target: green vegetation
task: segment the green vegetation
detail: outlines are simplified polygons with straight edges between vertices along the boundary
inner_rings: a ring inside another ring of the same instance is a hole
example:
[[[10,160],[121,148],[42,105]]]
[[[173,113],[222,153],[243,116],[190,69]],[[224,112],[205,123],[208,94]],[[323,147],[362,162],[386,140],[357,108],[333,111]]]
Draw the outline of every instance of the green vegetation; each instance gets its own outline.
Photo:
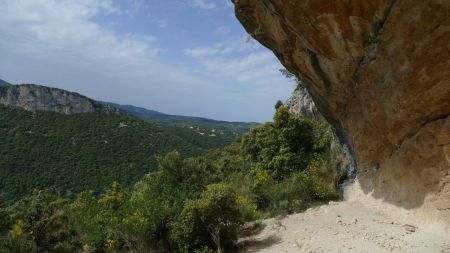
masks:
[[[363,44],[364,48],[366,48],[370,46],[376,44],[378,44],[383,41],[382,40],[376,36],[374,36],[369,32],[362,32],[361,35],[363,39]]]
[[[0,244],[0,252],[13,252],[17,253],[42,252],[76,252],[81,246],[80,242],[77,237],[77,232],[73,228],[70,220],[66,213],[68,202],[67,200],[58,198],[46,191],[35,191],[31,197],[24,198],[15,204],[9,211],[11,214],[7,222],[10,222],[11,229],[4,240]]]
[[[175,135],[180,137],[188,142],[201,147],[205,149],[213,149],[226,147],[238,139],[242,135],[241,133],[216,131],[212,129],[207,128],[195,127],[187,127],[164,125],[165,129]]]
[[[175,150],[157,158],[158,169],[148,173],[131,188],[123,187],[118,183],[114,183],[100,196],[88,191],[82,192],[72,201],[46,191],[38,191],[9,207],[0,205],[0,214],[3,221],[0,225],[0,252],[86,252],[237,252],[237,239],[243,232],[243,224],[248,221],[300,211],[312,205],[336,198],[336,186],[341,173],[336,151],[332,149],[330,132],[326,124],[307,120],[291,113],[284,107],[280,105],[272,121],[253,130],[228,147],[212,151],[203,156],[184,158]],[[262,227],[259,222],[255,228]]]
[[[295,82],[297,85],[295,89],[296,90],[301,90],[305,89],[305,87],[302,81],[293,73],[288,70],[283,68],[284,69],[279,69],[280,73],[286,78],[291,80]]]
[[[156,155],[160,155],[176,149],[185,157],[195,156],[205,154],[208,149],[222,147],[232,142],[233,138],[225,138],[219,139],[198,134],[189,129],[165,126],[146,122],[127,115],[108,115],[101,113],[91,113],[71,115],[66,115],[50,112],[28,112],[21,109],[0,106],[0,191],[5,193],[6,200],[15,200],[31,193],[34,188],[40,189],[53,188],[61,195],[71,197],[82,191],[91,190],[97,193],[103,192],[112,182],[116,181],[127,187],[131,186],[148,171],[157,169]]]
[[[165,114],[155,111],[129,105],[123,105],[112,103],[105,103],[107,104],[127,112],[137,117],[150,122],[155,122],[167,125],[182,127],[194,127],[202,129],[207,132],[213,129],[226,135],[230,135],[234,137],[238,134],[246,133],[251,129],[257,127],[259,123],[252,122],[248,123],[242,122],[235,122],[219,121],[205,118],[197,117],[184,116],[172,115]]]
[[[214,245],[218,252],[222,252],[224,248],[232,248],[237,240],[238,232],[239,227],[247,220],[255,217],[248,215],[248,209],[252,209],[253,206],[241,201],[239,197],[228,183],[210,184],[197,200],[187,200],[181,213],[174,223],[172,229],[173,229],[172,238],[177,244],[180,252],[192,252],[196,250],[204,248],[205,245],[209,246]],[[256,213],[255,207],[249,214]]]
[[[280,100],[278,100],[275,105],[276,106],[274,106],[277,111],[282,105],[283,107],[283,102]]]

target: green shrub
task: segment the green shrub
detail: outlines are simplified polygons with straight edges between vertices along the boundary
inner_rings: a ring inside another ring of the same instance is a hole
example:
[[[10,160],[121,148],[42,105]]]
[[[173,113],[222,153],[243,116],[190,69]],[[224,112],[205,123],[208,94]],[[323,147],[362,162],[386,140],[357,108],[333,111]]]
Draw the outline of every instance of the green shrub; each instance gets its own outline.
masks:
[[[181,252],[191,252],[207,246],[211,248],[216,248],[218,252],[223,252],[223,249],[232,247],[237,240],[238,231],[241,225],[248,219],[254,219],[249,214],[256,212],[254,205],[238,196],[231,186],[223,183],[209,185],[206,189],[197,200],[187,200],[181,215],[173,224],[172,239],[178,243]]]
[[[267,180],[264,182],[257,180],[253,187],[253,192],[256,196],[256,200],[259,209],[265,210],[266,214],[271,217],[278,215],[284,215],[305,210],[312,203],[319,201],[324,201],[336,198],[336,193],[332,185],[324,180],[312,171],[306,170],[307,171],[292,173],[289,177],[279,181],[272,179]]]
[[[371,33],[367,32],[362,32],[361,35],[363,39],[363,44],[364,48],[371,46],[369,45],[377,44],[381,42],[382,42],[382,40],[376,36],[373,36]]]
[[[203,246],[203,248],[199,250],[195,250],[194,253],[216,253],[216,251],[210,248],[205,246],[204,248]]]
[[[290,113],[285,107],[281,105],[274,116],[274,121],[252,130],[239,141],[224,149],[212,151],[207,156],[185,159],[176,151],[157,158],[158,170],[149,172],[129,190],[114,182],[102,195],[91,192],[81,192],[72,203],[41,190],[9,207],[0,202],[0,253],[21,252],[78,252],[82,247],[90,252],[197,252],[206,253],[225,250],[234,251],[238,235],[246,232],[242,225],[248,221],[253,221],[261,217],[283,215],[304,210],[314,204],[336,198],[336,186],[341,177],[341,151],[332,149],[329,126],[323,122],[314,122]],[[258,222],[254,227],[258,231]]]
[[[14,224],[9,231],[7,238],[3,243],[3,250],[6,252],[25,252],[29,253],[38,252],[60,253],[79,252],[81,248],[81,244],[79,240],[78,235],[71,223],[70,218],[66,212],[68,205],[68,201],[57,197],[48,191],[35,191],[32,196],[23,199],[14,206],[11,211],[11,220],[13,220]]]
[[[323,123],[315,122],[306,119],[298,115],[290,113],[286,107],[280,106],[275,114],[273,123],[268,123],[258,128],[251,130],[251,132],[243,136],[241,145],[242,153],[261,168],[269,172],[277,180],[281,180],[292,173],[305,170],[313,157],[318,154],[326,153],[331,139],[328,129]]]

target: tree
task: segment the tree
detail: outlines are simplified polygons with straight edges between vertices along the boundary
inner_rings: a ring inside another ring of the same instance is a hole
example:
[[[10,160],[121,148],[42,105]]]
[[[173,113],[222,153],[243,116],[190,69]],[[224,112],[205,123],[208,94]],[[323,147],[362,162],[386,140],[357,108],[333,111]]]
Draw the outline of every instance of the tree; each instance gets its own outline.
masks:
[[[187,200],[180,216],[172,226],[173,230],[172,235],[173,240],[178,243],[180,251],[185,252],[191,252],[202,249],[206,246],[211,247],[215,247],[219,253],[223,252],[224,248],[230,248],[236,242],[239,228],[246,219],[241,206],[245,202],[239,201],[239,197],[230,185],[223,183],[213,184],[208,186],[206,191],[202,193],[199,199],[195,200]]]
[[[145,238],[150,246],[151,244],[160,251],[167,252],[172,252],[177,245],[170,237],[171,231],[171,222],[177,219],[182,211],[186,199],[197,199],[206,188],[206,185],[210,184],[216,181],[215,172],[213,166],[204,158],[195,158],[183,159],[178,152],[173,151],[162,157],[158,157],[159,166],[159,170],[148,174],[139,182],[135,185],[130,204],[141,212],[143,217],[147,220],[145,231]]]
[[[115,182],[113,182],[111,186],[102,197],[103,198],[100,198],[98,202],[102,205],[110,209],[116,210],[124,204],[125,200],[126,194],[122,187],[119,183]]]
[[[299,82],[297,78],[293,73],[286,69],[279,69],[280,73],[286,78],[295,80],[298,83]]]
[[[278,100],[275,105],[275,109],[277,110],[278,109],[282,106],[283,106],[283,102],[280,100]]]
[[[279,107],[275,114],[273,123],[267,123],[261,127],[254,129],[242,138],[241,144],[243,153],[249,157],[251,161],[255,162],[257,167],[270,172],[275,179],[280,180],[290,175],[290,173],[297,171],[303,171],[307,166],[316,152],[321,152],[325,151],[316,149],[315,143],[319,142],[327,134],[326,130],[316,128],[315,123],[298,115],[289,112],[288,108],[284,107]]]
[[[284,77],[288,79],[293,80],[297,85],[296,90],[299,90],[304,88],[304,86],[301,80],[294,74],[288,70],[286,69],[279,69],[279,70]]]
[[[3,194],[0,193],[0,233],[3,231],[8,229],[10,225],[10,219],[8,210],[6,204],[4,200]]]

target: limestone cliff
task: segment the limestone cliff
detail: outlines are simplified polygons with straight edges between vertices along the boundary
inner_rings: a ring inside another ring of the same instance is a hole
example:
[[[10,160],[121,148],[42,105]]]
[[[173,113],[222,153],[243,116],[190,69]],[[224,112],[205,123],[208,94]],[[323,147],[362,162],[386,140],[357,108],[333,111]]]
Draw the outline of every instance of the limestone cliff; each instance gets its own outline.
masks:
[[[254,38],[273,51],[285,67],[303,81],[322,115],[335,127],[340,138],[351,147],[358,166],[357,181],[363,192],[377,199],[407,210],[412,210],[443,223],[450,224],[450,42],[450,1],[436,0],[425,1],[407,0],[376,0],[372,1],[342,0],[331,1],[325,0],[234,0],[237,18]]]
[[[13,106],[22,108],[29,111],[50,111],[67,114],[95,112],[102,112],[110,114],[118,114],[120,111],[107,105],[101,104],[93,100],[74,92],[71,92],[60,89],[30,84],[24,84],[20,85],[16,85],[0,86],[0,104],[7,106]]]
[[[306,89],[303,89],[299,88],[301,89],[297,89],[292,93],[291,97],[283,104],[289,108],[290,112],[294,113],[299,114],[309,119],[318,120],[322,119],[323,118],[317,108],[315,104],[310,95]]]

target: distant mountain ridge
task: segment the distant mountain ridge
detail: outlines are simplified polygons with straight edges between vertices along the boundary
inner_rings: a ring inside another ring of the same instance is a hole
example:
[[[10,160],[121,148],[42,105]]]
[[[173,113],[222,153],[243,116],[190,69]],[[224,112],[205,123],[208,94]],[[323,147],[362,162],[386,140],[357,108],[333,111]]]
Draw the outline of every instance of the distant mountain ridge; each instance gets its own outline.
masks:
[[[172,126],[203,128],[198,132],[204,132],[205,129],[240,134],[247,132],[251,129],[259,125],[259,123],[253,122],[230,122],[198,117],[165,114],[157,111],[131,105],[123,105],[115,103],[97,101],[75,92],[67,91],[62,89],[33,84],[23,84],[13,85],[5,81],[0,79],[0,105],[18,107],[30,111],[49,111],[67,114],[102,112],[109,114],[116,114],[127,113],[146,121],[159,123]]]
[[[7,85],[11,85],[11,84],[1,79],[0,80],[0,85],[2,85],[6,86]]]
[[[249,131],[250,129],[260,125],[260,123],[254,122],[236,122],[222,121],[199,117],[188,116],[172,115],[166,114],[156,111],[130,105],[124,105],[108,102],[101,102],[103,103],[129,113],[137,117],[147,121],[153,122],[157,122],[163,124],[175,126],[188,127],[200,127],[214,129],[221,131],[229,132],[244,133]]]
[[[28,111],[49,111],[67,114],[101,112],[109,114],[118,114],[122,113],[120,110],[98,102],[80,94],[56,88],[32,84],[21,84],[17,85],[4,85],[0,86],[0,104],[7,106],[19,107]],[[7,84],[9,83],[2,81]]]

